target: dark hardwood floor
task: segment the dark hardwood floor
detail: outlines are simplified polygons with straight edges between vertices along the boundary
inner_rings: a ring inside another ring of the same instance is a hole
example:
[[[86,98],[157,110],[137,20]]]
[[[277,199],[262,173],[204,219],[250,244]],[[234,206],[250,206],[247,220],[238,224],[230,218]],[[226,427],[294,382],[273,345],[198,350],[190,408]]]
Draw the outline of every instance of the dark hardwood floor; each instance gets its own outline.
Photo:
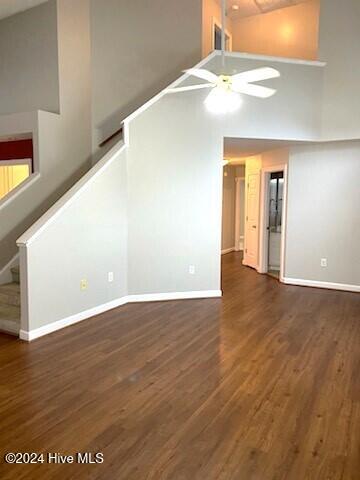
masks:
[[[2,457],[0,465],[0,480],[6,479],[205,480],[360,480],[360,295],[348,293],[280,285],[276,280],[243,267],[238,253],[223,256],[223,298],[127,305],[29,344],[23,343],[5,335],[0,335],[0,457],[6,452],[57,452],[64,455],[79,452],[104,452],[104,464],[71,464],[5,465]]]

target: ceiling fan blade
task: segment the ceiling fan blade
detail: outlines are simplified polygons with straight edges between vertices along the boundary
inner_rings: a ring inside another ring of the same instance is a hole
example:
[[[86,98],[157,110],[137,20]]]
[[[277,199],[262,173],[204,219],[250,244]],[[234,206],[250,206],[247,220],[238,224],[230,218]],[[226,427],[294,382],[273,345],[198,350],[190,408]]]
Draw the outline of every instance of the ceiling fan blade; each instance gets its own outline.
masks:
[[[258,85],[254,85],[245,83],[240,84],[239,82],[238,85],[232,85],[232,90],[236,92],[236,93],[240,93],[260,98],[266,98],[270,97],[276,93],[276,91],[277,90],[266,87]]]
[[[217,75],[205,69],[199,69],[193,68],[191,69],[186,70],[183,72],[196,77],[197,77],[212,83],[217,83],[219,79]]]
[[[201,89],[214,87],[215,86],[211,83],[207,83],[205,84],[192,85],[190,86],[178,87],[166,89],[165,93],[173,93],[184,92],[188,91]]]
[[[269,67],[264,67],[255,69],[248,71],[239,73],[232,76],[233,85],[238,82],[245,83],[256,82],[270,79],[280,77],[280,72],[273,68]]]

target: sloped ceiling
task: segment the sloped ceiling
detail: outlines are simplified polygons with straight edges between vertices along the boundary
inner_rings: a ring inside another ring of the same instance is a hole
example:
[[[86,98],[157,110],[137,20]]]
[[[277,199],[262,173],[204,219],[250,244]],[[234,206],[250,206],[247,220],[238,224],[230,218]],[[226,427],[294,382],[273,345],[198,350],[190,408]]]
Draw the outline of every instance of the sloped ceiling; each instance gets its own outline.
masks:
[[[266,13],[275,10],[292,6],[309,1],[307,0],[227,0],[227,7],[228,15],[232,18],[237,18],[244,17]],[[218,0],[220,4],[221,4],[221,0]]]
[[[8,17],[25,10],[29,9],[38,5],[44,3],[49,0],[0,0],[0,19]]]

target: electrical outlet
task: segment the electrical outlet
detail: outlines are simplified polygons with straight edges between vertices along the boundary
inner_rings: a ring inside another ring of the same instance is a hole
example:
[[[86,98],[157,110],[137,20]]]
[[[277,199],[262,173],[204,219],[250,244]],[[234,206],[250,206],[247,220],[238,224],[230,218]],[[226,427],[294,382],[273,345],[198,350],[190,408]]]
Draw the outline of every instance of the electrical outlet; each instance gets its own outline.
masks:
[[[189,273],[190,275],[194,275],[195,273],[195,267],[194,265],[190,265],[189,268]]]
[[[114,273],[112,272],[108,272],[108,282],[111,283],[114,281]]]
[[[88,284],[87,279],[82,279],[80,282],[80,289],[83,291],[87,289],[88,288]]]
[[[321,261],[321,267],[327,267],[327,258],[322,258]]]

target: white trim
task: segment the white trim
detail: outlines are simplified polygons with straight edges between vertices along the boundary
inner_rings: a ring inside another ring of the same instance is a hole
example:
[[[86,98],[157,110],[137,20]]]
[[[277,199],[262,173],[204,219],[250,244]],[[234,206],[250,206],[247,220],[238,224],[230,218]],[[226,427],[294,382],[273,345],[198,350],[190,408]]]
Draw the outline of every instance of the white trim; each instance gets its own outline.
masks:
[[[280,274],[279,278],[282,283],[285,275],[286,251],[287,225],[288,203],[288,164],[285,164],[283,172],[284,179],[283,194],[282,217],[281,241],[280,260]]]
[[[243,234],[242,236],[239,237],[239,246],[238,251],[244,251],[245,238]]]
[[[27,331],[23,329],[20,330],[20,339],[27,341],[31,341],[35,339],[46,335],[82,321],[110,310],[125,304],[127,301],[127,297],[122,297],[122,298],[115,300],[109,302],[96,307],[91,308],[82,312],[43,326],[33,330]]]
[[[40,173],[33,173],[35,174],[30,174],[30,176],[28,177],[15,188],[12,190],[0,200],[0,210],[2,209],[10,203],[21,194],[31,186],[37,181],[38,181],[40,177]]]
[[[232,52],[226,51],[225,56],[240,58],[265,61],[270,62],[277,62],[282,63],[304,65],[320,67],[326,66],[325,62],[302,60],[283,57],[278,57],[237,52]],[[185,73],[172,83],[124,119],[123,122],[129,122],[145,111],[164,96],[167,94],[167,90],[176,87],[189,77],[189,74]],[[221,51],[214,50],[212,53],[198,63],[194,68],[200,68],[204,66],[215,57],[221,55]]]
[[[327,289],[343,291],[354,292],[360,293],[360,285],[356,285],[330,282],[310,280],[290,278],[284,276],[281,281],[285,284],[297,286],[309,287]]]
[[[67,192],[36,222],[17,240],[17,245],[29,245],[66,209],[72,204],[79,195],[91,185],[93,181],[107,169],[126,147],[123,143],[123,141],[120,141],[96,164]]]
[[[236,248],[234,247],[230,247],[232,248],[228,248],[221,251],[222,256],[223,255],[236,251]]]
[[[14,255],[14,257],[1,269],[0,274],[0,285],[7,283],[10,283],[12,279],[11,270],[14,266],[18,265],[19,261],[19,252]]]
[[[24,158],[22,159],[16,159],[0,160],[0,167],[3,166],[25,165],[27,165],[29,168],[31,173],[32,163],[32,159],[30,158]],[[31,174],[30,172],[30,174],[29,177]]]
[[[176,292],[135,295],[129,295],[89,309],[79,313],[57,321],[29,331],[22,329],[20,331],[19,338],[25,341],[31,341],[77,323],[90,318],[128,303],[130,303],[178,300],[210,298],[217,298],[222,296],[222,290],[210,290],[208,291],[198,291]]]
[[[249,53],[243,52],[228,52],[227,50],[226,55],[231,57],[248,59],[282,63],[303,65],[320,67],[324,67],[328,64],[326,62],[318,61],[305,60],[286,57],[269,56],[258,54]]]
[[[217,298],[222,296],[222,290],[211,290],[203,291],[193,291],[179,292],[159,293],[151,294],[133,295],[129,295],[127,298],[129,303],[145,302],[164,301],[179,300],[194,299]]]
[[[21,319],[20,321],[21,329],[28,329],[29,321],[29,298],[30,294],[29,285],[28,255],[28,251],[26,245],[19,245],[19,253],[20,291],[21,313]]]
[[[123,123],[123,140],[126,147],[128,147],[130,143],[129,134],[129,121],[127,120],[126,119]]]
[[[234,251],[244,251],[244,235],[240,235],[240,206],[241,202],[240,193],[240,183],[244,181],[244,199],[243,197],[244,205],[244,214],[245,212],[245,177],[236,177],[235,180],[235,234],[234,245],[235,243]],[[245,221],[243,226],[245,230]]]
[[[181,83],[191,76],[189,74],[185,73],[152,98],[136,110],[123,120],[124,123],[129,122],[145,111],[159,100],[165,95],[167,95],[167,90],[177,87]],[[208,56],[192,68],[200,68],[205,65],[213,58],[221,52],[215,51]]]
[[[212,16],[212,28],[211,47],[211,51],[215,51],[215,29],[216,27],[222,31],[222,22],[217,19],[216,17]],[[225,48],[226,52],[232,52],[233,40],[233,36],[231,32],[225,27],[225,35],[228,37],[229,41],[229,48],[230,49],[226,50],[226,45]],[[226,36],[225,38],[225,45],[226,43]],[[221,50],[216,50],[216,51],[220,51],[221,53]]]

